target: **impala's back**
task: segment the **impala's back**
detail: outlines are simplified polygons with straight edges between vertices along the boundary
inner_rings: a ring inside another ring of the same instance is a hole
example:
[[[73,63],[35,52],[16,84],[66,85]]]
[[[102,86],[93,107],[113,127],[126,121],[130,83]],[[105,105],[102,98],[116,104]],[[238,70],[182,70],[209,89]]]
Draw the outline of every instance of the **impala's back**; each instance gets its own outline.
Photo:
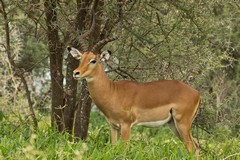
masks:
[[[194,115],[196,110],[196,106],[199,102],[200,97],[198,91],[188,86],[181,82],[173,80],[162,80],[158,81],[144,83],[139,83],[127,81],[114,82],[115,88],[115,94],[111,94],[111,99],[115,101],[111,104],[115,104],[115,108],[123,108],[126,112],[130,112],[132,115],[132,119],[135,124],[139,122],[150,121],[158,121],[166,119],[169,117],[170,109],[174,113],[178,113],[178,111],[183,112],[188,112]],[[110,101],[107,98],[106,101]]]

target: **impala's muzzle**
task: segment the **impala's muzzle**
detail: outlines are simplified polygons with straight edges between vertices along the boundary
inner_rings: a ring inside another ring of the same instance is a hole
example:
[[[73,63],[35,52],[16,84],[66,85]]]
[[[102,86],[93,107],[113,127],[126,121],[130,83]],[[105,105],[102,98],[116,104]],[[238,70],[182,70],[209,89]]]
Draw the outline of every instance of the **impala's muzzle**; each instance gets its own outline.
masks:
[[[73,75],[74,79],[80,79],[81,77],[80,76],[80,72],[76,71],[78,72],[73,72]]]

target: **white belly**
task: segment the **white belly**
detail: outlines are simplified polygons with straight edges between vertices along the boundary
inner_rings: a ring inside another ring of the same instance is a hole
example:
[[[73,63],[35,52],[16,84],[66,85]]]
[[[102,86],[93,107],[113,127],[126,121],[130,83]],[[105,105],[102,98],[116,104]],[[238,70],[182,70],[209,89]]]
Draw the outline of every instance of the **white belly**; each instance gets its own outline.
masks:
[[[136,123],[138,122],[136,122],[132,124],[132,126],[136,125],[140,126],[151,127],[157,127],[166,123],[169,122],[170,118],[171,120],[171,115],[169,112],[169,116],[165,119],[157,121],[143,122]]]

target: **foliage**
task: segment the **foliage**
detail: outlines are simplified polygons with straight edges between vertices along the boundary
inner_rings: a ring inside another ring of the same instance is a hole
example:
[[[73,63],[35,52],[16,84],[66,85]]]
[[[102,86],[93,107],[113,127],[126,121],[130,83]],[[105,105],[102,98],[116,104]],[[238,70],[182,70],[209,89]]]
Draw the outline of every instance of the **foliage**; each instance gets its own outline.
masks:
[[[48,64],[46,60],[48,58],[47,53],[48,52],[45,44],[41,41],[37,41],[37,39],[33,38],[28,38],[30,39],[25,39],[23,42],[23,46],[20,52],[20,57],[17,64],[18,67],[24,69],[25,72],[31,72],[34,68],[36,73],[42,73],[40,72],[41,70],[39,69],[43,69],[48,67]]]

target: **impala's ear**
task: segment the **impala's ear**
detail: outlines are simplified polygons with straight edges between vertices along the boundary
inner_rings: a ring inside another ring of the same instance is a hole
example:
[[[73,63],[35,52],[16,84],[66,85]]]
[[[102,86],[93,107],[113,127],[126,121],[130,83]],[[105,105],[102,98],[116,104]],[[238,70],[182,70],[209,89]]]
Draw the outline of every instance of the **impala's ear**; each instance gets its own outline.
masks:
[[[111,51],[107,50],[105,51],[103,51],[100,56],[100,60],[104,62],[109,60],[109,59],[111,55]]]
[[[67,49],[70,54],[76,59],[78,60],[81,59],[82,54],[75,48],[71,47],[68,46]]]

